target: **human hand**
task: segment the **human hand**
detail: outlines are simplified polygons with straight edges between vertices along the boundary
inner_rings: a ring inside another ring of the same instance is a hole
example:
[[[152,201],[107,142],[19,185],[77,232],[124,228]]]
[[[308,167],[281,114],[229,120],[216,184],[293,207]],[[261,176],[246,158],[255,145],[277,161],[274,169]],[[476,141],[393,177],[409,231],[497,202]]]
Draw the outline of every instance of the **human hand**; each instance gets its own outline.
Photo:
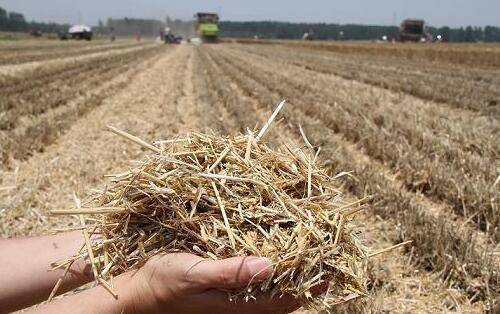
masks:
[[[276,297],[272,299],[267,295],[263,294],[257,295],[257,300],[251,300],[247,302],[243,300],[229,301],[227,293],[220,290],[246,287],[251,282],[256,282],[264,280],[270,276],[272,272],[269,261],[265,258],[251,257],[237,257],[216,261],[205,259],[188,253],[175,253],[153,257],[130,277],[130,283],[132,287],[128,289],[131,302],[129,306],[134,312],[147,313],[233,313],[237,311],[239,314],[250,313],[290,313],[299,307],[298,301],[290,296]]]

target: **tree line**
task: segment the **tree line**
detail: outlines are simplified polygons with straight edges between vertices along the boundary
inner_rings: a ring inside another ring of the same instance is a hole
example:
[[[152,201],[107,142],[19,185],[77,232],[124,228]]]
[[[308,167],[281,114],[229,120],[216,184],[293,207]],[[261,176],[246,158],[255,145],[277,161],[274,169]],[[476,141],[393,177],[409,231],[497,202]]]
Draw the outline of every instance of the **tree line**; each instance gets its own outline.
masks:
[[[174,34],[186,37],[193,37],[195,34],[193,21],[185,21],[177,19],[173,19],[167,16],[165,21],[161,21],[153,19],[121,18],[108,18],[106,22],[99,20],[98,25],[92,28],[96,34],[105,35],[127,36],[139,34],[148,37],[154,37],[159,36],[162,31],[163,33],[167,26]]]
[[[108,18],[107,22],[105,23],[100,20],[99,19],[98,26],[92,28],[95,34],[108,35],[112,34],[118,36],[126,36],[137,35],[139,34],[148,37],[153,37],[158,36],[160,31],[166,26],[165,22],[160,21],[152,19],[147,19],[129,18]]]
[[[22,13],[14,12],[8,12],[4,8],[0,7],[0,31],[27,32],[34,31],[38,31],[46,33],[56,33],[60,31],[66,31],[70,25],[65,24],[51,23],[44,23],[32,21],[30,22],[27,21]]]
[[[350,40],[368,40],[379,39],[386,35],[389,38],[397,38],[399,33],[399,27],[395,26],[386,26],[351,24],[311,23],[297,23],[266,21],[243,22],[224,21],[220,22],[221,36],[226,37],[236,37],[249,38],[257,36],[260,38],[283,39],[300,39],[306,33],[313,34],[315,39],[324,40],[337,40],[341,39]],[[445,26],[440,28],[429,26],[426,31],[435,37],[440,34],[445,41],[454,42],[500,42],[500,27],[491,26],[481,27],[474,27],[470,26],[457,28],[453,28]]]

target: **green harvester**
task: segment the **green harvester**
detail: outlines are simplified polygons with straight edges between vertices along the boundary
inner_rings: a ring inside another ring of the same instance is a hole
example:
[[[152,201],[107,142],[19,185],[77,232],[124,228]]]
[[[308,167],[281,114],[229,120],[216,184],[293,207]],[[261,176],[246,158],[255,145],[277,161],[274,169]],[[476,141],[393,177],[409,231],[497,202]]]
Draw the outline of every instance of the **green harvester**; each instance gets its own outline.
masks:
[[[199,35],[203,42],[218,42],[218,35],[219,31],[218,24],[219,18],[218,14],[214,13],[208,13],[200,12],[195,15],[196,21],[197,19],[197,24],[196,28]]]

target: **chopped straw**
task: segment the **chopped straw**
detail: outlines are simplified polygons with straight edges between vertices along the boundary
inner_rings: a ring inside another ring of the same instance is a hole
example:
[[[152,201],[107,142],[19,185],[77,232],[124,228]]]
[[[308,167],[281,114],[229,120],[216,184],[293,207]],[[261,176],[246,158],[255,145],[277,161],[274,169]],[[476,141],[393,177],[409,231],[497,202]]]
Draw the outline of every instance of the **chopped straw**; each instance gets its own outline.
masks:
[[[276,297],[286,294],[294,295],[307,307],[321,308],[330,307],[360,299],[365,293],[364,267],[367,257],[366,249],[358,238],[359,233],[351,218],[361,205],[359,201],[344,202],[339,191],[340,183],[317,165],[311,144],[307,141],[306,150],[288,147],[272,149],[262,141],[283,104],[283,100],[260,131],[248,131],[248,134],[228,137],[192,132],[182,137],[156,142],[162,145],[157,147],[123,131],[110,127],[111,131],[152,151],[133,169],[110,176],[111,182],[104,191],[93,196],[82,209],[56,210],[51,214],[86,216],[87,223],[82,220],[83,229],[86,234],[86,249],[75,253],[71,260],[79,258],[90,259],[99,284],[106,285],[106,280],[132,268],[141,266],[152,256],[160,253],[187,252],[211,259],[222,259],[235,256],[255,255],[270,258],[273,268],[272,276],[263,282],[251,282],[248,287],[229,291],[229,298],[253,299],[261,291]],[[88,243],[88,229],[95,229],[99,237]],[[64,269],[68,265],[63,263],[59,267]]]

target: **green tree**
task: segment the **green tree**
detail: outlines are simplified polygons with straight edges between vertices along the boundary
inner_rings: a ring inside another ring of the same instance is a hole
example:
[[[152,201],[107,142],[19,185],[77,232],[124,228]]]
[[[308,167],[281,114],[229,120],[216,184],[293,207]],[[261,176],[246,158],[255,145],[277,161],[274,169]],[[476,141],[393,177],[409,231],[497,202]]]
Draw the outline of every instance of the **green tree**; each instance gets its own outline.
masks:
[[[7,11],[1,7],[0,8],[0,21],[4,21],[8,19]]]
[[[470,25],[466,27],[464,35],[464,41],[467,42],[472,42],[476,41],[474,39],[473,29]]]
[[[438,31],[441,36],[443,36],[443,40],[446,41],[450,41],[451,39],[451,31],[450,27],[444,26],[446,27],[441,27]]]
[[[484,40],[487,42],[493,42],[500,41],[500,28],[492,26],[486,26],[484,29]]]

